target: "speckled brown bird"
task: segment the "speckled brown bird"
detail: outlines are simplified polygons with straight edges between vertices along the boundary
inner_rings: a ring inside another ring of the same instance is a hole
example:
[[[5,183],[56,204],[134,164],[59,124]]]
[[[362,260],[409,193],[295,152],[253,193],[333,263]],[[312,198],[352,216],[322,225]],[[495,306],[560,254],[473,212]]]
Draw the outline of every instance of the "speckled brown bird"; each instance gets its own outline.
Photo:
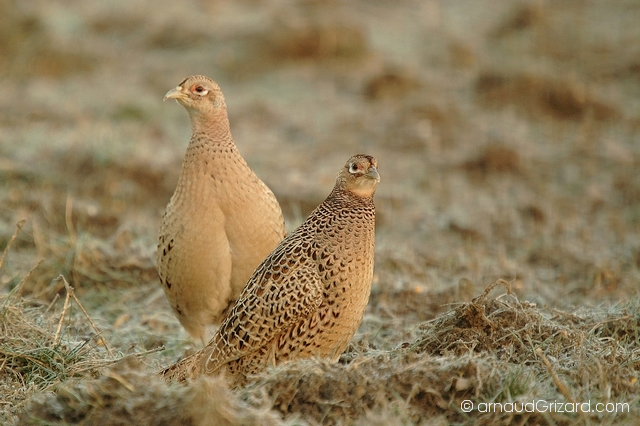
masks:
[[[217,83],[205,76],[193,76],[186,79],[165,95],[164,100],[174,99],[187,110],[191,123],[191,136],[183,161],[177,187],[166,208],[161,224],[157,252],[158,271],[165,294],[177,318],[192,337],[206,343],[208,326],[220,324],[254,270],[285,236],[285,226],[281,209],[273,193],[254,173],[238,151],[231,134],[225,99]]]
[[[327,358],[336,361],[345,349],[361,323],[370,293],[374,263],[375,210],[373,198],[379,179],[376,159],[368,155],[354,155],[338,174],[334,189],[323,203],[263,261],[253,274],[233,307],[208,345],[200,351],[165,369],[162,373],[169,381],[180,381],[204,374],[224,373],[235,386],[246,382],[247,376],[258,373],[268,366],[292,359],[315,357]]]

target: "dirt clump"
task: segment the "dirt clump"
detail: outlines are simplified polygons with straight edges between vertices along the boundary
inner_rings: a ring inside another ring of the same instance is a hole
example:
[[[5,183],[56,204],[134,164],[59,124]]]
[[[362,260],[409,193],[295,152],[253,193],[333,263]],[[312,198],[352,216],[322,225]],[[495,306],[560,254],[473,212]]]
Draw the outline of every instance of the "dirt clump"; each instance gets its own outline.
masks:
[[[522,113],[538,119],[549,117],[559,120],[581,120],[588,117],[601,121],[617,119],[621,117],[620,112],[614,107],[599,99],[589,92],[586,88],[571,81],[565,81],[537,75],[521,74],[507,74],[495,71],[485,71],[478,76],[475,85],[475,91],[479,102],[484,105],[496,108],[508,105],[513,105]]]

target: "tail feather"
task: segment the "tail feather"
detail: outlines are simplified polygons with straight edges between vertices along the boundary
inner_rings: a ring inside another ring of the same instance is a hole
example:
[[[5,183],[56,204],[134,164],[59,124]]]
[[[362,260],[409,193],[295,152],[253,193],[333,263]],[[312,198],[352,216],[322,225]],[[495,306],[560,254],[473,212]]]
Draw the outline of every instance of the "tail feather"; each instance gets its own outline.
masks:
[[[201,367],[201,353],[197,351],[197,353],[190,355],[167,367],[160,371],[160,376],[169,383],[183,382],[185,381],[194,379],[200,375]]]

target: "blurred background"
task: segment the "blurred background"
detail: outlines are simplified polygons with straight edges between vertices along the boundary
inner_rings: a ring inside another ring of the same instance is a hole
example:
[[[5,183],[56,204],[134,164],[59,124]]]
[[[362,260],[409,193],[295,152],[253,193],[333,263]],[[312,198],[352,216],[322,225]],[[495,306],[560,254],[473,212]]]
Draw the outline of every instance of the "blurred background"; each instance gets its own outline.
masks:
[[[564,307],[593,305],[625,299],[638,291],[640,253],[640,2],[628,0],[445,0],[272,0],[145,0],[82,1],[0,0],[0,248],[7,244],[19,219],[28,219],[0,271],[0,288],[8,292],[43,258],[26,282],[22,293],[49,300],[64,288],[55,276],[64,273],[91,310],[122,335],[129,326],[148,349],[181,332],[166,303],[156,277],[154,256],[157,225],[174,188],[190,132],[187,113],[173,102],[162,103],[163,94],[189,75],[204,74],[218,81],[226,97],[234,140],[250,165],[274,191],[284,209],[291,230],[331,191],[336,173],[350,155],[360,152],[377,156],[382,179],[376,198],[378,213],[375,282],[364,331],[378,327],[376,318],[390,318],[389,345],[397,343],[392,330],[434,317],[448,303],[468,301],[498,277],[511,282],[519,297],[544,305]]]

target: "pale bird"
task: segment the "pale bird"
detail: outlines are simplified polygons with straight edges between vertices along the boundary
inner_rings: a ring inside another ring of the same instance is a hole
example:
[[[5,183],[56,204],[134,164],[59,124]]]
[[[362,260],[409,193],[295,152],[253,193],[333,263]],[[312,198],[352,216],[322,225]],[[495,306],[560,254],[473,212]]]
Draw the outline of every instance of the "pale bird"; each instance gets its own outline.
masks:
[[[161,224],[157,252],[157,261],[159,276],[168,301],[181,324],[192,337],[206,343],[209,326],[220,324],[254,270],[285,236],[285,225],[281,209],[273,193],[254,173],[238,151],[231,134],[225,99],[217,83],[205,76],[193,76],[183,80],[180,84],[165,95],[164,100],[174,99],[187,110],[191,123],[191,136],[183,161],[177,187],[166,208]]]

